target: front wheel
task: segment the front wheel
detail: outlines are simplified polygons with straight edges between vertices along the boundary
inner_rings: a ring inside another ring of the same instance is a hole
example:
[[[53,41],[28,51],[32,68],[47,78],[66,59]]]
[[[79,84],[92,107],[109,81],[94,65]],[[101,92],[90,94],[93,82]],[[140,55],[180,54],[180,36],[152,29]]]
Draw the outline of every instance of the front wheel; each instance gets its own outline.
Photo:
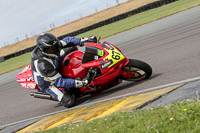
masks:
[[[142,61],[133,59],[129,59],[129,62],[122,70],[132,74],[134,75],[132,77],[127,79],[128,78],[122,78],[122,79],[130,81],[138,81],[142,80],[147,79],[152,75],[152,69],[149,64],[146,63]]]

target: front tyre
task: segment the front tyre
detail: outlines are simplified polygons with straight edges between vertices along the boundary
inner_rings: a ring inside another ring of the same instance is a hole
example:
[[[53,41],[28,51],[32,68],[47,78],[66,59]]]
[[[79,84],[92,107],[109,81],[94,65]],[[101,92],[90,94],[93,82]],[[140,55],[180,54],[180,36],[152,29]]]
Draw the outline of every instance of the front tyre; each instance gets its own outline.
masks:
[[[129,62],[122,70],[132,74],[134,75],[132,77],[127,79],[128,78],[122,78],[122,79],[130,81],[138,81],[142,80],[147,79],[152,75],[152,68],[146,63],[142,61],[133,59],[129,59]]]

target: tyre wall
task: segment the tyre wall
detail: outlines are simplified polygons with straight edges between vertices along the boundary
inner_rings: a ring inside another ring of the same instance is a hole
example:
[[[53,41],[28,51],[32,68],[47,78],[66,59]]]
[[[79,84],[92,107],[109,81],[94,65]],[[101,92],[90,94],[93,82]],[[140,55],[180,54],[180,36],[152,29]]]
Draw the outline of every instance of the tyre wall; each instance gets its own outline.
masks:
[[[162,6],[166,4],[170,4],[169,3],[177,1],[178,0],[159,0],[154,2],[153,2],[138,8],[128,12],[120,14],[111,18],[107,19],[91,25],[87,27],[81,29],[64,35],[58,37],[59,40],[60,38],[60,40],[68,36],[76,36],[83,33],[87,32],[91,30],[93,30],[100,27],[113,23],[126,18],[133,15],[146,11],[152,9]],[[5,60],[21,55],[32,51],[35,47],[34,45],[33,47],[27,48],[23,50],[17,52],[3,57],[4,59]]]

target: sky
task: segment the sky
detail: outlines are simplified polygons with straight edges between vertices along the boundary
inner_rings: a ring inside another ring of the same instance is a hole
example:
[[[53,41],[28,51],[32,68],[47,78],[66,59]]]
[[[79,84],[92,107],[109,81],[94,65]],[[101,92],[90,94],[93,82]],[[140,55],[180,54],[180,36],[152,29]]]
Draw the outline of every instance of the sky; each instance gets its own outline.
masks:
[[[54,24],[56,27],[77,19],[81,17],[87,16],[96,12],[95,10],[100,11],[109,7],[114,6],[117,4],[116,0],[0,0],[0,37],[0,47],[10,44],[14,43],[18,40],[24,40],[27,36],[30,37],[37,34],[44,32],[51,29],[50,24]],[[118,0],[119,4],[129,0]]]

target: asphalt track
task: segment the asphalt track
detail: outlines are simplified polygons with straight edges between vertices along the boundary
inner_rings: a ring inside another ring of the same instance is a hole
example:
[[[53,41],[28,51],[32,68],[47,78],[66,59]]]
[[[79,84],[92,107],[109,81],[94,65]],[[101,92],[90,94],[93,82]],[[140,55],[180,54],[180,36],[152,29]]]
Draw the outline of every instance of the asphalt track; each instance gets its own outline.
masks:
[[[142,26],[136,28],[116,35],[106,39],[108,41],[117,45],[124,53],[127,57],[142,60],[149,63],[153,69],[153,74],[151,78],[143,82],[138,82],[134,83],[130,82],[125,82],[118,86],[104,92],[96,96],[83,99],[79,103],[79,105],[96,101],[124,94],[162,85],[178,81],[196,77],[199,77],[200,73],[200,44],[199,46],[200,38],[200,7],[198,7],[182,12]],[[0,89],[1,93],[0,98],[0,109],[1,107],[0,116],[0,126],[22,120],[53,112],[65,109],[65,108],[61,106],[57,106],[57,103],[53,101],[35,99],[29,96],[29,91],[22,88],[15,80],[15,74],[21,70],[17,70],[17,71],[7,74],[0,76]]]

